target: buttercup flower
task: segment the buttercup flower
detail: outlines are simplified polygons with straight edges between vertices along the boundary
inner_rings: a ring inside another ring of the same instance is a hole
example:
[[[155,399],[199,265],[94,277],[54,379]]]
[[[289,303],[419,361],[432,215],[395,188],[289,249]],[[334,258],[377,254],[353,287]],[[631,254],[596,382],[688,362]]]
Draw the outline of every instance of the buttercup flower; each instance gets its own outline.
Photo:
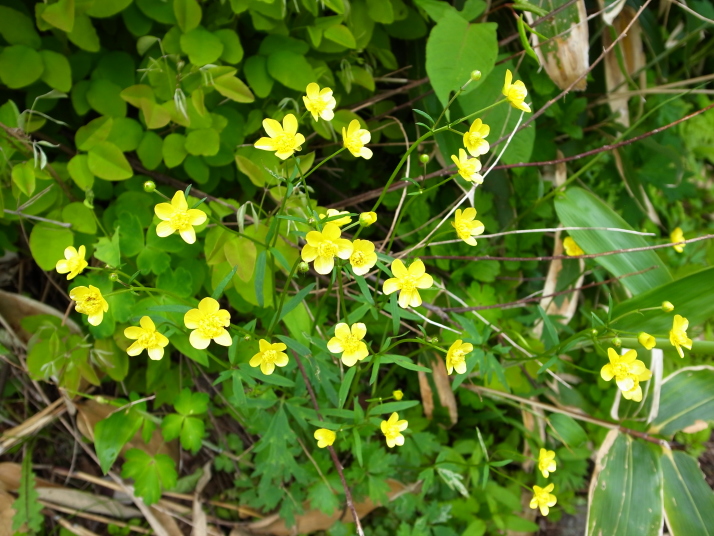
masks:
[[[321,220],[344,214],[345,216],[327,223],[332,223],[340,227],[348,224],[352,222],[352,218],[349,216],[349,212],[345,211],[339,211],[335,209],[328,209],[326,214],[320,214],[319,216]]]
[[[282,343],[270,343],[264,339],[259,339],[259,347],[260,351],[252,357],[249,363],[251,367],[259,367],[264,374],[268,375],[272,374],[276,366],[283,367],[287,365],[289,360],[287,354],[283,352],[287,347]]]
[[[469,158],[463,148],[460,148],[458,158],[455,154],[450,157],[457,167],[458,172],[466,181],[473,182],[479,185],[483,183],[483,177],[478,173],[481,169],[482,165],[478,158]]]
[[[539,453],[538,464],[538,468],[541,472],[545,478],[548,478],[550,473],[555,471],[556,469],[555,452],[544,449],[546,448],[541,448]]]
[[[474,220],[477,212],[472,206],[463,210],[459,209],[456,210],[454,220],[451,224],[454,227],[459,238],[469,245],[474,246],[478,244],[474,237],[483,234],[485,227],[479,220]]]
[[[547,516],[549,512],[549,508],[554,506],[557,502],[556,496],[550,493],[554,488],[554,484],[552,483],[544,488],[537,486],[538,485],[533,486],[534,495],[530,503],[530,508],[533,509],[539,508],[542,515]]]
[[[336,434],[334,431],[322,428],[314,431],[314,437],[317,441],[318,448],[325,448],[328,446],[332,446],[336,438]]]
[[[527,90],[524,84],[520,79],[511,84],[512,78],[512,74],[510,70],[506,70],[504,85],[502,92],[512,106],[525,112],[531,112],[529,105],[524,102],[524,101],[527,96]]]
[[[191,244],[195,243],[196,239],[196,234],[193,227],[202,224],[206,221],[207,217],[206,213],[198,209],[189,209],[183,191],[177,191],[174,195],[170,203],[160,203],[155,206],[155,214],[163,221],[158,224],[156,228],[156,232],[159,237],[166,237],[178,231],[181,237],[186,243]]]
[[[404,444],[404,436],[400,433],[408,427],[408,420],[399,420],[398,415],[395,411],[391,415],[389,419],[381,422],[381,431],[385,436],[387,445],[391,448],[396,445],[401,446]]]
[[[269,151],[275,151],[277,157],[284,160],[293,155],[295,151],[300,151],[305,139],[303,135],[297,132],[298,125],[297,120],[293,114],[287,114],[283,119],[282,127],[278,121],[269,118],[263,119],[263,126],[269,137],[261,137],[254,145],[256,148]]]
[[[206,297],[200,301],[197,309],[192,309],[187,312],[184,317],[184,324],[188,329],[193,330],[190,335],[190,344],[197,349],[206,349],[212,340],[218,344],[224,346],[230,346],[232,342],[231,336],[225,328],[230,325],[230,313],[226,310],[220,309],[219,303],[214,299],[210,297]]]
[[[377,216],[375,212],[362,212],[359,218],[359,222],[361,226],[365,227],[369,226],[373,224],[377,221]]]
[[[680,227],[676,227],[670,235],[670,241],[673,243],[681,242],[685,240],[682,229]],[[680,253],[684,252],[685,244],[681,244],[673,246],[676,252]]]
[[[375,265],[378,258],[375,252],[375,244],[368,240],[364,240],[358,239],[352,242],[353,247],[353,251],[349,259],[355,274],[360,275],[365,275]]]
[[[568,236],[563,241],[563,245],[566,255],[571,256],[577,256],[584,255],[584,252],[574,240],[572,237]]]
[[[651,371],[647,369],[644,363],[637,359],[637,352],[634,350],[628,350],[624,355],[620,355],[612,348],[608,348],[608,355],[610,362],[601,368],[601,377],[606,381],[610,381],[614,377],[618,386],[622,392],[624,398],[638,402],[642,401],[642,389],[638,382],[649,380],[652,375]]]
[[[674,310],[674,306],[671,302],[667,301],[663,301],[661,307],[664,312],[670,312]]]
[[[306,238],[307,244],[302,247],[301,256],[304,261],[309,262],[314,261],[313,265],[316,272],[323,275],[330,273],[334,266],[334,257],[336,256],[342,259],[349,259],[353,251],[353,245],[349,240],[340,238],[341,234],[340,228],[332,222],[328,222],[324,227],[322,231],[311,231],[307,233]]]
[[[342,128],[343,144],[355,157],[362,157],[368,160],[372,157],[373,153],[369,148],[364,147],[371,139],[371,135],[369,131],[360,128],[360,124],[357,119],[351,121],[347,129]]]
[[[132,326],[125,329],[124,334],[127,338],[136,340],[127,350],[128,355],[132,356],[136,356],[142,353],[146,349],[151,360],[160,360],[164,354],[164,348],[168,345],[169,341],[167,337],[157,331],[154,323],[149,316],[143,316],[140,320],[140,327]]]
[[[70,298],[76,302],[75,310],[80,313],[88,315],[88,322],[92,325],[96,326],[102,323],[104,313],[107,312],[109,307],[100,290],[90,284],[89,287],[79,286],[71,290],[69,294]]]
[[[368,348],[362,339],[366,336],[367,330],[364,323],[355,323],[350,327],[345,323],[338,323],[335,328],[335,336],[328,341],[327,346],[330,352],[337,353],[343,352],[341,358],[343,363],[347,366],[352,366],[364,359],[369,355]]]
[[[78,250],[73,247],[67,247],[64,251],[64,259],[57,261],[56,266],[56,271],[61,274],[68,273],[67,280],[71,280],[83,271],[88,266],[88,262],[85,259],[86,249],[84,245],[81,245]]]
[[[328,86],[320,90],[319,84],[313,83],[309,83],[306,89],[306,96],[302,96],[306,108],[312,115],[315,121],[320,117],[327,121],[331,121],[334,117],[334,109],[336,105],[336,101],[333,96],[333,92]]]
[[[401,401],[403,397],[404,396],[402,391],[400,390],[396,390],[394,391],[393,391],[392,395],[396,401]]]
[[[686,332],[689,323],[687,319],[678,314],[674,316],[672,330],[670,330],[670,342],[676,349],[681,359],[685,356],[682,347],[692,350],[692,340],[688,337]]]
[[[464,135],[463,140],[464,145],[470,154],[475,157],[482,155],[488,152],[490,145],[485,139],[490,134],[490,127],[482,122],[481,119],[475,119],[468,130]]]
[[[656,340],[653,336],[648,334],[645,332],[641,332],[638,337],[639,343],[648,350],[650,350],[656,346]]]
[[[469,343],[465,343],[461,340],[456,340],[450,347],[447,353],[446,362],[447,373],[450,374],[455,370],[457,374],[462,374],[466,372],[466,366],[465,359],[466,355],[473,351],[473,345]]]
[[[429,289],[433,284],[433,277],[425,273],[425,267],[423,262],[417,258],[407,269],[404,264],[400,259],[395,259],[391,265],[391,269],[395,277],[387,279],[383,285],[383,290],[384,294],[389,295],[396,291],[400,291],[398,302],[402,308],[421,306],[422,301],[417,289]]]

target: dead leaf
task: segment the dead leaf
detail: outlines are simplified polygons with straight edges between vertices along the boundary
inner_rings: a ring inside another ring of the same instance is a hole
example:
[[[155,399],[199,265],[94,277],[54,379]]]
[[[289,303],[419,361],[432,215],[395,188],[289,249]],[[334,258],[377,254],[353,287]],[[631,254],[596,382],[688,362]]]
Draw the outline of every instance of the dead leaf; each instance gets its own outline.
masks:
[[[15,513],[14,509],[11,507],[14,501],[14,497],[5,491],[0,491],[0,536],[13,536],[14,532],[12,529],[12,520]]]
[[[431,420],[433,415],[434,405],[433,396],[433,392],[429,383],[426,373],[422,371],[418,371],[418,377],[423,409],[427,419]]]
[[[432,368],[432,375],[437,391],[441,405],[448,410],[450,419],[452,426],[458,422],[458,409],[455,397],[443,358],[436,353]]]
[[[203,473],[198,481],[194,491],[193,510],[193,523],[192,536],[208,536],[209,532],[207,522],[207,517],[202,505],[202,502],[200,496],[203,490],[210,480],[212,476],[211,469],[212,461],[208,461],[203,467]]]
[[[70,522],[58,516],[57,519],[58,523],[64,528],[77,536],[99,536],[97,533],[93,532],[86,528],[76,524]]]
[[[180,529],[175,519],[163,507],[162,501],[160,501],[158,505],[153,505],[149,507],[150,512],[155,519],[164,531],[166,536],[183,536],[183,533]]]
[[[616,0],[609,5],[605,10],[606,4],[605,0],[598,0],[599,7],[602,12],[602,18],[604,22],[608,25],[612,25],[615,18],[618,16],[625,6],[626,0]]]
[[[97,423],[112,414],[117,408],[110,404],[101,404],[91,399],[76,404],[78,413],[77,418],[77,426],[80,432],[91,441],[94,441],[94,430]],[[141,438],[141,430],[139,430],[133,438],[121,450],[122,454],[132,448],[137,448],[143,450],[153,456],[160,453],[169,455],[176,462],[178,462],[179,454],[178,444],[175,440],[170,442],[165,442],[162,436],[160,429],[155,429],[148,445]]]
[[[36,488],[40,499],[50,503],[56,504],[77,510],[112,517],[124,519],[141,517],[141,513],[138,509],[127,506],[118,501],[106,496],[96,495],[78,490],[64,487],[40,487],[39,484]]]
[[[19,294],[7,292],[0,290],[0,316],[2,316],[20,340],[26,344],[30,339],[32,334],[25,331],[21,326],[21,320],[28,316],[45,314],[54,316],[60,318],[64,318],[64,313],[43,303]],[[65,325],[74,333],[81,334],[81,329],[72,319],[66,318]]]
[[[20,486],[21,474],[21,465],[16,463],[8,462],[2,462],[0,465],[0,491],[10,492],[14,492],[18,490]],[[62,487],[61,486],[38,477],[36,480],[36,486],[39,487]]]
[[[708,428],[708,423],[702,420],[697,419],[694,423],[682,429],[682,432],[689,434],[693,434],[699,432]]]
[[[540,38],[535,34],[530,35],[535,52],[550,78],[561,89],[566,89],[588,71],[590,65],[588,56],[589,46],[589,34],[587,20],[587,14],[584,0],[577,0],[574,4],[566,8],[550,19],[538,25],[538,32],[550,40],[539,46]],[[538,4],[543,8],[551,11],[566,4],[568,0],[555,0],[549,1],[541,0]],[[575,90],[586,90],[586,77],[583,76],[574,87]],[[529,23],[533,23],[534,19],[531,13],[525,12],[526,17]]]

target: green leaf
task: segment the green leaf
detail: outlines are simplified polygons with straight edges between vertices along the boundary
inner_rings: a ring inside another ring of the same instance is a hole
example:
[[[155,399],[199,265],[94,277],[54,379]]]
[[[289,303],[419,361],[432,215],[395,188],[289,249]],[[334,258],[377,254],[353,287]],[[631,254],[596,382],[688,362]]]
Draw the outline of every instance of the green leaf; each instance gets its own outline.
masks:
[[[94,436],[95,450],[97,454],[103,474],[107,474],[118,457],[122,449],[135,435],[141,427],[144,420],[137,411],[123,410],[117,411],[108,417],[100,421],[95,425]]]
[[[28,86],[40,78],[44,71],[44,64],[41,55],[33,49],[24,45],[13,45],[4,48],[0,53],[0,80],[11,89],[16,89]]]
[[[96,145],[106,140],[110,135],[113,125],[113,119],[110,117],[99,117],[80,127],[75,135],[75,144],[78,149],[84,151],[88,151]]]
[[[320,479],[308,489],[308,498],[312,509],[316,509],[329,516],[333,515],[340,505],[340,500],[336,492],[324,481]]]
[[[314,81],[316,78],[311,66],[304,56],[288,50],[280,50],[271,54],[268,58],[267,65],[267,69],[270,76],[285,86],[296,91],[304,92],[307,85]]]
[[[113,126],[107,141],[113,143],[123,152],[129,152],[137,149],[144,135],[144,131],[140,123],[134,119],[123,117],[119,117],[114,120]]]
[[[315,283],[311,283],[303,288],[289,300],[284,304],[279,316],[278,321],[282,320],[285,316],[295,309],[305,298],[312,290],[315,287]]]
[[[267,254],[265,250],[262,250],[258,255],[256,263],[255,276],[254,283],[257,303],[259,307],[264,307],[264,294],[263,290],[267,258]]]
[[[202,419],[194,417],[185,417],[184,419],[180,437],[180,441],[183,448],[190,451],[195,454],[199,451],[202,445],[202,440],[205,433],[205,427]]]
[[[185,147],[186,143],[186,137],[180,134],[173,133],[168,135],[164,139],[162,147],[162,154],[164,162],[168,168],[173,168],[181,164],[185,158],[187,154]]]
[[[188,335],[181,333],[176,333],[171,338],[171,344],[181,353],[202,365],[207,367],[209,363],[207,355],[205,351],[195,349],[190,343]]]
[[[148,17],[160,23],[172,25],[177,23],[174,13],[172,3],[168,1],[146,0],[135,0],[136,4],[143,13]]]
[[[205,129],[199,129],[190,131],[186,137],[185,148],[188,153],[197,156],[212,156],[218,153],[220,145],[220,138],[218,132],[210,127]]]
[[[173,0],[173,9],[179,27],[184,33],[192,30],[200,24],[202,16],[202,12],[201,8],[196,0]]]
[[[590,489],[589,506],[587,526],[589,535],[628,536],[635,534],[643,536],[658,536],[661,532],[663,520],[661,504],[662,490],[662,477],[659,458],[648,445],[627,435],[621,434],[616,430],[610,430],[598,453]]]
[[[367,10],[370,18],[376,22],[384,24],[391,24],[394,20],[394,9],[391,2],[382,0],[367,0]]]
[[[244,51],[238,35],[234,30],[226,28],[215,31],[214,34],[220,39],[223,44],[224,48],[220,58],[223,61],[230,64],[234,64],[238,63],[243,59]]]
[[[74,231],[92,235],[96,234],[97,226],[93,211],[80,202],[74,202],[66,205],[62,210],[62,221],[71,224]]]
[[[53,26],[67,33],[72,32],[75,24],[75,0],[59,0],[56,3],[47,5],[41,15],[42,19]]]
[[[215,63],[220,57],[223,52],[223,43],[218,37],[203,27],[199,26],[181,35],[180,45],[183,52],[187,54],[192,64],[199,67],[208,64]]]
[[[122,89],[120,86],[106,79],[96,79],[91,81],[89,88],[86,94],[87,101],[93,109],[102,115],[112,117],[125,117],[127,111],[126,102],[121,98]]]
[[[104,141],[95,145],[89,150],[88,159],[88,166],[91,172],[96,176],[103,179],[113,181],[125,180],[133,177],[133,172],[129,163],[119,148],[110,142]]]
[[[64,92],[69,92],[72,87],[72,76],[71,67],[67,59],[64,55],[48,50],[42,50],[39,52],[43,62],[44,68],[41,78],[42,81],[52,88]]]
[[[126,461],[122,468],[122,478],[133,478],[135,482],[135,490],[148,506],[155,503],[161,498],[161,489],[171,489],[177,484],[177,474],[173,460],[167,454],[158,454],[154,457],[139,449],[130,449],[125,455]]]
[[[119,239],[119,232],[117,229],[111,239],[104,237],[99,238],[95,248],[94,257],[101,261],[114,267],[118,267],[121,263],[121,253]]]
[[[325,30],[323,35],[327,39],[347,48],[356,48],[356,41],[351,31],[345,25],[339,24],[330,27]]]
[[[66,34],[70,41],[83,50],[90,52],[98,52],[100,49],[100,43],[98,35],[91,21],[87,15],[78,13],[75,17],[74,27],[71,33]]]
[[[370,415],[377,415],[389,413],[402,411],[409,408],[413,407],[419,404],[419,402],[415,400],[410,401],[403,401],[389,402],[375,406],[369,412]]]
[[[630,226],[603,201],[589,192],[577,187],[569,187],[564,194],[556,198],[555,206],[559,219],[564,226],[573,227],[605,227],[632,230]],[[649,250],[637,252],[597,257],[593,259],[616,277],[648,269],[654,266],[658,267],[644,273],[627,277],[621,280],[621,284],[627,288],[634,296],[661,285],[671,282],[672,278],[668,270],[654,251]],[[574,240],[586,253],[590,254],[627,248],[644,247],[651,245],[644,237],[628,233],[589,230],[585,231],[568,231]]]
[[[69,246],[73,245],[73,233],[68,229],[47,223],[39,223],[33,227],[30,236],[30,250],[35,261],[43,271],[54,271],[57,261],[64,258],[64,250]]]
[[[150,170],[155,170],[162,162],[163,140],[160,136],[153,132],[147,130],[144,134],[136,150],[137,155],[144,167]]]
[[[268,72],[267,63],[267,57],[260,55],[255,55],[249,57],[244,64],[244,70],[246,79],[253,91],[258,97],[263,98],[267,97],[270,93],[274,84],[274,80]]]
[[[450,93],[456,91],[469,80],[471,72],[476,69],[480,70],[484,79],[494,67],[497,52],[496,23],[469,24],[455,12],[447,12],[430,33],[426,49],[426,70],[436,94],[444,107],[448,102]],[[477,84],[472,83],[465,91],[465,93],[475,88]]]
[[[587,441],[588,437],[583,428],[572,418],[568,416],[556,413],[549,417],[548,422],[553,429],[553,436],[570,448],[578,447]]]
[[[86,13],[93,18],[107,18],[123,11],[132,3],[132,0],[102,0],[100,1],[94,1],[87,10]]]
[[[183,416],[189,416],[201,414],[207,412],[210,398],[206,393],[200,392],[194,392],[192,393],[190,389],[184,388],[173,404],[176,411]]]
[[[13,182],[17,187],[25,196],[30,197],[35,190],[36,180],[33,161],[28,161],[15,165],[12,169],[11,175]]]
[[[341,384],[340,387],[338,399],[338,409],[343,407],[347,397],[355,375],[357,370],[357,366],[351,366],[345,375]]]
[[[249,103],[254,101],[255,97],[247,86],[239,79],[231,74],[217,77],[213,80],[213,84],[216,90],[222,95],[236,102],[243,103]]]
[[[23,526],[34,534],[39,534],[44,523],[44,518],[41,513],[43,506],[39,501],[39,495],[36,489],[36,478],[32,470],[32,451],[29,447],[22,460],[21,472],[19,486],[17,490],[18,497],[12,504],[12,508],[15,512],[12,517],[12,531],[19,531]]]
[[[0,6],[0,33],[7,43],[11,45],[24,45],[37,50],[41,45],[40,37],[36,30],[32,19],[19,11],[5,6]]]
[[[658,433],[666,436],[670,436],[700,421],[707,423],[714,423],[714,367],[706,366],[688,367],[679,370],[667,377],[662,383],[661,387],[659,411],[649,431],[651,433]]]
[[[94,176],[89,169],[88,164],[88,159],[87,155],[77,154],[68,163],[67,168],[71,177],[77,185],[84,191],[91,189],[94,183]]]
[[[705,480],[705,476],[700,469],[696,460],[684,452],[664,450],[661,459],[662,472],[664,483],[663,489],[664,505],[664,511],[669,531],[672,536],[714,536],[714,493]]]

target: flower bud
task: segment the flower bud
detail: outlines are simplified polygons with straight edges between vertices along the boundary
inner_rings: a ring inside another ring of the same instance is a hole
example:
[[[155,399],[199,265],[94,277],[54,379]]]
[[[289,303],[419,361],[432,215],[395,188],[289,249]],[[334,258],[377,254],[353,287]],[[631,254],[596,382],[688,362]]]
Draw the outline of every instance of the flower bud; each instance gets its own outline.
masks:
[[[398,401],[402,400],[403,396],[403,392],[400,390],[394,390],[392,394],[395,400]]]
[[[419,162],[423,164],[427,164],[429,162],[430,158],[428,154],[420,154],[418,158],[419,158]]]
[[[618,348],[621,347],[622,342],[620,338],[618,337],[616,337],[612,339],[612,344],[616,347]]]
[[[377,221],[377,216],[375,212],[362,212],[359,217],[359,222],[361,226],[365,227],[369,226],[373,224]]]
[[[144,181],[143,187],[145,192],[150,193],[154,192],[156,189],[156,185],[154,181],[149,180],[145,182]]]
[[[670,312],[674,310],[674,306],[671,302],[667,301],[663,301],[661,307],[664,312]]]
[[[309,264],[303,261],[301,261],[298,266],[298,272],[301,273],[306,273],[309,269]]]
[[[113,272],[109,274],[109,277],[110,281],[115,282],[119,280],[119,276],[117,273]]]
[[[471,72],[470,76],[471,80],[475,82],[476,81],[480,80],[480,79],[482,75],[481,71],[477,70],[475,70]]]
[[[599,332],[597,329],[593,328],[592,330],[591,328],[591,335],[595,337],[596,336],[600,333]]]
[[[439,342],[439,338],[435,336],[433,337],[428,341],[432,344],[438,344]]]
[[[100,396],[95,397],[95,402],[97,402],[99,404],[107,404],[108,402],[108,400],[104,397],[100,395]]]
[[[246,341],[250,341],[251,340],[251,336],[250,335],[246,335],[242,338]]]
[[[640,344],[648,350],[650,350],[656,346],[656,338],[651,335],[645,332],[641,332],[638,336],[638,340]]]

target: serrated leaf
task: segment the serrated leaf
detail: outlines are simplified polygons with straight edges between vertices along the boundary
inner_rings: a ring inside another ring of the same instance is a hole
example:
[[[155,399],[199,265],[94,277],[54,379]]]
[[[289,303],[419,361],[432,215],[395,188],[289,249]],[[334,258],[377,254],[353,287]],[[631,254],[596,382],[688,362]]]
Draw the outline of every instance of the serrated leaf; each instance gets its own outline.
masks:
[[[39,501],[39,495],[36,489],[36,479],[32,469],[32,451],[28,448],[22,462],[20,484],[17,491],[18,497],[12,504],[12,508],[15,512],[12,519],[12,531],[19,531],[23,525],[32,532],[37,533],[41,531],[44,519],[41,513],[43,506]]]
[[[125,453],[126,461],[122,468],[122,478],[134,478],[134,485],[136,494],[141,497],[147,505],[155,504],[161,497],[161,489],[171,489],[177,484],[177,474],[173,460],[167,454],[158,454],[153,457],[139,449],[131,449]]]

